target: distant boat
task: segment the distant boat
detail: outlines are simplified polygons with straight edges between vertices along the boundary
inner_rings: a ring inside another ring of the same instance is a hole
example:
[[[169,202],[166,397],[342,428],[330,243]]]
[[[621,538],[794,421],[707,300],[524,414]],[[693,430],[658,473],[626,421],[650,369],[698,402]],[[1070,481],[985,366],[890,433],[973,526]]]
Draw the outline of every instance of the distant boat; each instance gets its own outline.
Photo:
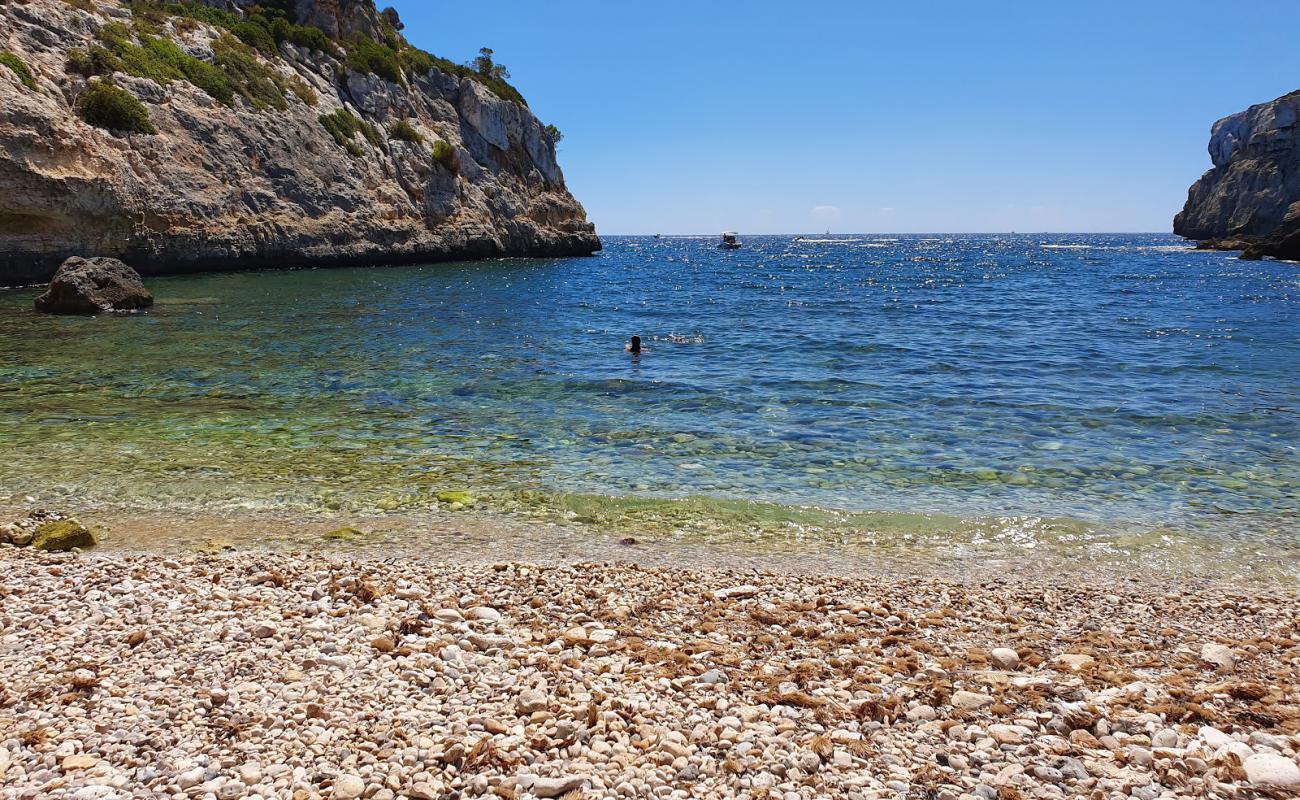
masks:
[[[655,234],[654,237],[656,239],[663,239],[662,234]]]
[[[735,232],[724,232],[722,235],[722,239],[720,247],[724,249],[737,249],[742,246],[738,240],[738,234]]]

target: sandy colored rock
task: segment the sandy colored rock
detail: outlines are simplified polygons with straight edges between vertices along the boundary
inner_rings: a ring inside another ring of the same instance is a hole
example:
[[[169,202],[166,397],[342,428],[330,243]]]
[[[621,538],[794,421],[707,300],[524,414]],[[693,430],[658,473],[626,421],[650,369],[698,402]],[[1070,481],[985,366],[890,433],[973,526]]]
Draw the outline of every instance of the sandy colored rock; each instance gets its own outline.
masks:
[[[998,669],[1010,671],[1017,669],[1020,662],[1019,654],[1015,650],[1008,648],[995,648],[991,653],[990,658],[990,662]]]
[[[1255,786],[1272,787],[1300,787],[1300,767],[1294,759],[1273,753],[1259,753],[1246,758],[1243,764],[1248,780]]]
[[[1056,657],[1053,662],[1058,668],[1074,672],[1086,669],[1092,666],[1096,663],[1096,659],[1087,654],[1067,653]]]
[[[1232,669],[1236,663],[1236,657],[1231,648],[1218,643],[1206,643],[1200,650],[1200,657],[1202,661],[1223,669]]]
[[[87,124],[74,109],[88,81],[66,67],[70,51],[101,45],[95,32],[108,22],[133,23],[128,4],[33,0],[0,4],[4,48],[28,65],[41,91],[29,91],[0,71],[0,286],[44,282],[71,255],[122,258],[142,275],[258,266],[421,263],[468,257],[586,255],[601,247],[583,209],[566,188],[552,136],[527,107],[500,96],[473,78],[408,66],[398,83],[355,69],[355,59],[285,43],[275,52],[249,56],[284,81],[283,108],[257,108],[238,95],[225,106],[185,79],[167,84],[118,72],[114,83],[143,103],[156,134],[122,135]],[[299,17],[338,37],[336,46],[349,47],[352,33],[385,31],[371,0],[301,0],[293,5]],[[165,20],[148,28],[209,64],[222,31],[207,24]],[[372,133],[337,142],[319,119],[341,111],[372,127]],[[397,121],[411,125],[423,142],[389,138],[387,131]],[[248,0],[212,0],[209,4],[234,9],[253,4]],[[441,160],[432,152],[435,142],[450,150],[451,158]]]

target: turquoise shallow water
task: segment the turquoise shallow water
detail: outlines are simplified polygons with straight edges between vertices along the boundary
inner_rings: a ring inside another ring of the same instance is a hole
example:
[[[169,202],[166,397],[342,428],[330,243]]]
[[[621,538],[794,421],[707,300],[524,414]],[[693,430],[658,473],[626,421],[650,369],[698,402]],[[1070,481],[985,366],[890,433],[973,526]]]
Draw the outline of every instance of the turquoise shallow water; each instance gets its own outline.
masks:
[[[253,273],[153,279],[158,308],[146,315],[84,319],[42,317],[29,312],[33,290],[0,291],[0,498],[220,511],[244,508],[403,513],[439,507],[438,490],[471,489],[480,508],[631,529],[751,530],[772,539],[813,533],[864,543],[886,534],[1039,537],[1059,542],[1128,537],[1185,537],[1206,546],[1300,545],[1300,266],[1190,250],[1171,236],[848,236],[802,243],[787,237],[749,237],[741,251],[720,251],[712,238],[610,238],[603,254],[588,259]],[[650,348],[638,360],[621,351],[633,332]]]

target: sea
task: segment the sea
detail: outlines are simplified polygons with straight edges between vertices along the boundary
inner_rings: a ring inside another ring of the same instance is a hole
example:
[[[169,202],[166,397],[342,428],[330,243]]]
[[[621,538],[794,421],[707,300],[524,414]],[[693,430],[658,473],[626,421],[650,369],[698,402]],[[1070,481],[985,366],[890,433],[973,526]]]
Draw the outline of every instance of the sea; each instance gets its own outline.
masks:
[[[605,251],[588,258],[248,272],[148,279],[159,304],[147,313],[78,318],[37,315],[30,286],[0,292],[0,504],[235,516],[269,511],[346,520],[351,516],[533,521],[596,537],[638,537],[664,548],[718,544],[856,556],[905,552],[922,561],[955,546],[1004,554],[1108,554],[1132,564],[1178,561],[1199,569],[1231,563],[1240,575],[1300,575],[1300,265],[1199,250],[1170,235],[996,235],[743,236],[740,250],[720,250],[717,237],[605,237]],[[645,342],[640,356],[624,351],[633,334]]]

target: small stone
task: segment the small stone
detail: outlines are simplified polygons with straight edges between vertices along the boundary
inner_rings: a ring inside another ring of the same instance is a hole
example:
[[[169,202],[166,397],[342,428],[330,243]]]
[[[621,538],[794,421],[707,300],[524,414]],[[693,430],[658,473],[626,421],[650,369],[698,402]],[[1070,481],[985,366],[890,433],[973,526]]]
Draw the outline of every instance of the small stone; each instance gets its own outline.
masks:
[[[750,585],[742,585],[738,586],[720,589],[713,592],[713,597],[718,600],[737,599],[742,599],[754,597],[760,591],[758,586]]]
[[[1084,654],[1063,654],[1056,657],[1054,662],[1073,672],[1077,672],[1095,665],[1095,659],[1091,656]]]
[[[932,706],[923,704],[910,709],[906,713],[907,719],[914,722],[923,722],[932,720],[937,717],[937,712]]]
[[[1151,741],[1153,747],[1160,748],[1177,748],[1179,741],[1179,736],[1177,732],[1171,729],[1162,729],[1153,735]]]
[[[187,790],[202,783],[206,777],[206,770],[201,767],[197,767],[177,775],[176,784],[181,790]]]
[[[1233,742],[1233,738],[1227,734],[1211,726],[1203,726],[1198,731],[1198,735],[1205,743],[1207,747],[1210,751],[1215,751]]]
[[[432,782],[424,781],[415,784],[408,793],[409,797],[413,800],[443,800],[445,793],[440,783],[436,784]]]
[[[978,710],[993,703],[993,698],[988,695],[963,690],[954,693],[951,698],[951,705],[955,708],[965,710]]]
[[[718,669],[711,669],[697,677],[696,682],[703,685],[712,685],[726,683],[728,679],[725,673]]]
[[[1217,643],[1206,643],[1201,647],[1200,656],[1201,661],[1219,668],[1229,670],[1235,668],[1236,658],[1231,648]]]
[[[548,706],[548,700],[547,696],[544,692],[537,690],[526,690],[521,692],[516,700],[516,710],[519,715],[523,716],[527,716],[537,712],[546,710]]]
[[[1076,780],[1085,780],[1089,778],[1090,774],[1084,762],[1077,758],[1065,758],[1060,764],[1058,768],[1065,778]]]
[[[464,614],[466,619],[489,622],[493,623],[501,621],[502,617],[501,613],[494,608],[483,606],[468,609]]]
[[[538,798],[552,798],[559,797],[583,788],[586,782],[586,778],[582,776],[563,776],[558,778],[546,777],[539,777],[535,779],[531,790]]]
[[[255,638],[264,639],[273,637],[276,633],[276,628],[268,622],[260,622],[255,624],[249,629],[249,633]]]
[[[1008,745],[1020,744],[1024,739],[1027,730],[1018,726],[996,724],[989,726],[988,731],[990,737],[999,744]]]
[[[1012,671],[1017,669],[1021,659],[1015,650],[1008,648],[997,648],[992,651],[990,659],[991,663],[999,670]]]
[[[1243,764],[1248,779],[1253,785],[1272,787],[1300,787],[1300,768],[1294,760],[1275,753],[1258,753],[1247,758]]]
[[[342,774],[335,779],[332,796],[337,800],[354,800],[362,796],[365,791],[366,784],[359,776],[348,774]]]
[[[94,756],[83,754],[66,756],[61,762],[63,770],[74,770],[89,769],[97,765],[100,760]]]

